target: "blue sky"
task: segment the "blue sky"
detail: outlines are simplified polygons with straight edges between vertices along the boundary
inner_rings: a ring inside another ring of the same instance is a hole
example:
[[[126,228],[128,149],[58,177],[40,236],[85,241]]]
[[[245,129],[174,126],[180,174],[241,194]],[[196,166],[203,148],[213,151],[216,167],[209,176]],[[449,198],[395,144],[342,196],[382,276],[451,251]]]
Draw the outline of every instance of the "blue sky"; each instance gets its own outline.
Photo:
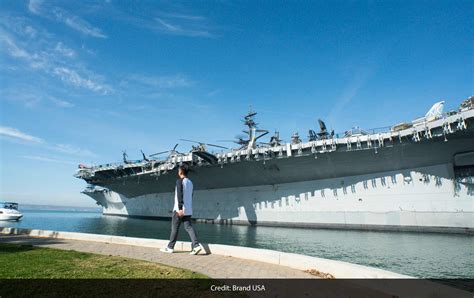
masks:
[[[140,158],[140,148],[149,154],[171,148],[180,137],[212,142],[222,139],[231,139],[242,130],[240,119],[251,105],[259,113],[257,121],[263,129],[278,130],[286,141],[295,130],[305,137],[309,128],[317,128],[317,118],[325,119],[329,127],[341,132],[355,125],[367,128],[386,126],[409,120],[424,114],[435,101],[446,100],[446,108],[455,108],[464,99],[473,94],[473,1],[467,1],[196,1],[43,1],[10,1],[0,2],[0,200],[13,200],[21,203],[92,206],[94,201],[79,193],[86,183],[73,177],[78,163],[105,163],[119,161],[124,148],[131,158]],[[187,150],[191,144],[181,143],[178,149]]]

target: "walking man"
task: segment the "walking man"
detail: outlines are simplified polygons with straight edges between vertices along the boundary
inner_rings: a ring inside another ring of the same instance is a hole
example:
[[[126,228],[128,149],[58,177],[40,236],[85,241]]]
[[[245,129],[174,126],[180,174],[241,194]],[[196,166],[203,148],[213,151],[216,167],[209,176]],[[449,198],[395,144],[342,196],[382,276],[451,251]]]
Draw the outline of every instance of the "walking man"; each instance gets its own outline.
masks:
[[[173,214],[171,224],[171,230],[170,241],[167,247],[160,249],[162,252],[169,253],[173,253],[175,244],[177,240],[179,229],[182,222],[191,239],[192,243],[192,248],[191,255],[196,255],[202,250],[202,246],[198,242],[195,231],[191,223],[192,209],[193,184],[187,176],[188,172],[188,168],[184,166],[179,166],[178,173],[179,178],[176,183],[174,203]]]

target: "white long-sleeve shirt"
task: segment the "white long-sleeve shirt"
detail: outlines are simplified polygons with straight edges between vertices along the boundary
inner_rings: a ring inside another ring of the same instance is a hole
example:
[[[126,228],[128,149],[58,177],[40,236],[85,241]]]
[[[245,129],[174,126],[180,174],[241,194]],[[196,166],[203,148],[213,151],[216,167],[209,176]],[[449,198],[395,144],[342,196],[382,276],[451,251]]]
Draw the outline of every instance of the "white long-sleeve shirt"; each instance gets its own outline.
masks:
[[[179,209],[178,191],[179,181],[181,181],[182,185],[183,204],[182,208],[184,212],[184,215],[192,215],[192,204],[193,186],[192,181],[188,178],[184,178],[181,180],[180,178],[177,182],[177,186],[175,188],[174,206],[173,211],[177,211],[181,209]]]

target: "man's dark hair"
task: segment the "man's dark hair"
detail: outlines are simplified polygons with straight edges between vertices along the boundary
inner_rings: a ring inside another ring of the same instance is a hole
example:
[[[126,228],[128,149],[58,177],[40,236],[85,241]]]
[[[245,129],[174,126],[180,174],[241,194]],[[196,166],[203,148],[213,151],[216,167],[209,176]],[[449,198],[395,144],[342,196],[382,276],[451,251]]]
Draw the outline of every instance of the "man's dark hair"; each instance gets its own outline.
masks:
[[[179,165],[179,170],[186,176],[188,175],[189,169],[187,166],[183,165],[181,165],[180,167]]]

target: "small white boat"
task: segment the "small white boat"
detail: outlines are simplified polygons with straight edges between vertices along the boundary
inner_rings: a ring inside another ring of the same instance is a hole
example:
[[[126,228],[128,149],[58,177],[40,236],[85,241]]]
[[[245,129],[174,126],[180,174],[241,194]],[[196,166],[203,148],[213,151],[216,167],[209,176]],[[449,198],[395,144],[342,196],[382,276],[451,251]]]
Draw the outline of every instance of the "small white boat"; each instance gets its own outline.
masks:
[[[18,220],[22,218],[23,216],[18,210],[18,203],[10,202],[0,202],[0,220]]]

